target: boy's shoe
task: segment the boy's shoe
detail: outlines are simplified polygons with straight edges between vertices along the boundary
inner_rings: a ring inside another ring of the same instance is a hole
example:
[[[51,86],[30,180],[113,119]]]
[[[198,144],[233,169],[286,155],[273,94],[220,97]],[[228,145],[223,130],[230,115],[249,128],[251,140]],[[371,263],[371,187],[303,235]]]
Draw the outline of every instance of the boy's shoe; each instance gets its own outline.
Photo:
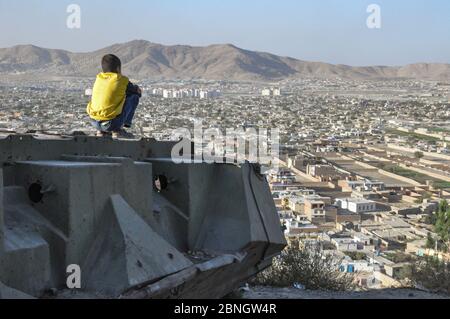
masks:
[[[124,127],[127,128],[131,128],[132,125],[130,124],[124,124]]]
[[[110,136],[111,134],[110,132],[98,131],[96,133],[97,138],[98,137],[103,137]]]
[[[123,129],[120,129],[120,130],[112,132],[112,137],[118,139],[116,138],[133,139],[134,137],[135,136],[131,133],[127,132]]]

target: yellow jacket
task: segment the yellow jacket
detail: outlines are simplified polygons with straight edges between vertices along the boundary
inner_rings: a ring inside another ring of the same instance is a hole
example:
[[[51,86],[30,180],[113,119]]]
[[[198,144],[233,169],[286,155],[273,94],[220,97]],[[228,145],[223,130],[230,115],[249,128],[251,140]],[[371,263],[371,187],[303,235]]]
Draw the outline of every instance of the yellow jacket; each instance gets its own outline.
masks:
[[[99,121],[107,121],[115,118],[121,114],[126,96],[126,90],[129,82],[129,78],[116,73],[98,73],[94,86],[91,100],[87,106],[87,112],[92,119]]]

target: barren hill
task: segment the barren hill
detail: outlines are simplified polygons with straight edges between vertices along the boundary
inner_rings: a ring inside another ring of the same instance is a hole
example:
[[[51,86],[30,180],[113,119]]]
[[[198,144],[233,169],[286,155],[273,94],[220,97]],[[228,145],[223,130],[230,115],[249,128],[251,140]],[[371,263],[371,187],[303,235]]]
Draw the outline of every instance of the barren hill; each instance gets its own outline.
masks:
[[[77,53],[61,50],[40,48],[32,45],[23,45],[0,49],[0,73],[32,72],[34,76],[59,75],[93,76],[100,70],[99,63],[103,54],[112,53],[117,55],[122,59],[124,72],[138,78],[183,79],[249,80],[267,81],[302,77],[364,79],[393,78],[429,79],[438,80],[450,80],[450,64],[431,64],[421,63],[395,67],[383,66],[354,67],[346,65],[336,65],[318,62],[309,62],[287,57],[282,57],[268,53],[245,50],[230,44],[211,45],[204,47],[198,47],[182,45],[167,46],[142,40],[137,40],[126,43],[113,45],[96,51],[85,53]]]

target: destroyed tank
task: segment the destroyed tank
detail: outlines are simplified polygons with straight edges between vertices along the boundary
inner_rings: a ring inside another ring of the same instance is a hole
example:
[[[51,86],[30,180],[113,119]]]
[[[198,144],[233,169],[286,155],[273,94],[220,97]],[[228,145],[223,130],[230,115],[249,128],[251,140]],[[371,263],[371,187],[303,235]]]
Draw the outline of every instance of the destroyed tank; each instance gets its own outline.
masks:
[[[0,141],[0,298],[190,298],[222,298],[272,263],[273,259],[286,245],[268,183],[255,164],[210,164],[199,162],[176,164],[171,160],[171,150],[175,143],[144,138],[129,141],[78,135],[72,136],[28,134],[2,134]]]

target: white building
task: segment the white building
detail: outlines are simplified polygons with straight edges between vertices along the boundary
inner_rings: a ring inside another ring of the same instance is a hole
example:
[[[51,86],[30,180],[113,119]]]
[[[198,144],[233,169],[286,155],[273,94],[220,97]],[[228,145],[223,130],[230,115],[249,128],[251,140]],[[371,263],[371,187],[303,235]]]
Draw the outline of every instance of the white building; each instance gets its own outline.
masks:
[[[209,92],[207,91],[201,90],[199,93],[199,95],[200,99],[204,99],[209,98]]]
[[[156,88],[151,91],[152,93],[152,95],[157,96],[162,96],[163,94],[163,89],[159,88]]]
[[[280,96],[281,94],[281,89],[279,88],[266,88],[262,90],[261,93],[262,96]]]
[[[171,98],[172,96],[172,91],[170,90],[164,89],[163,92],[163,98]]]
[[[348,260],[344,259],[341,263],[339,270],[343,272],[351,272],[349,273],[358,272],[370,272],[370,273],[374,271],[374,265],[369,262],[365,260]]]
[[[279,88],[274,88],[273,91],[273,96],[281,96],[281,89]]]
[[[152,94],[156,96],[161,96],[164,98],[192,98],[192,97],[204,99],[210,98],[221,97],[221,90],[211,90],[189,89],[153,89]]]
[[[350,212],[357,213],[372,212],[376,210],[376,203],[373,201],[360,198],[343,198],[339,199],[336,199],[336,203],[340,208],[349,210]]]
[[[352,238],[332,238],[331,241],[336,247],[337,250],[342,251],[354,251],[358,250],[358,246],[356,242],[354,242]]]

